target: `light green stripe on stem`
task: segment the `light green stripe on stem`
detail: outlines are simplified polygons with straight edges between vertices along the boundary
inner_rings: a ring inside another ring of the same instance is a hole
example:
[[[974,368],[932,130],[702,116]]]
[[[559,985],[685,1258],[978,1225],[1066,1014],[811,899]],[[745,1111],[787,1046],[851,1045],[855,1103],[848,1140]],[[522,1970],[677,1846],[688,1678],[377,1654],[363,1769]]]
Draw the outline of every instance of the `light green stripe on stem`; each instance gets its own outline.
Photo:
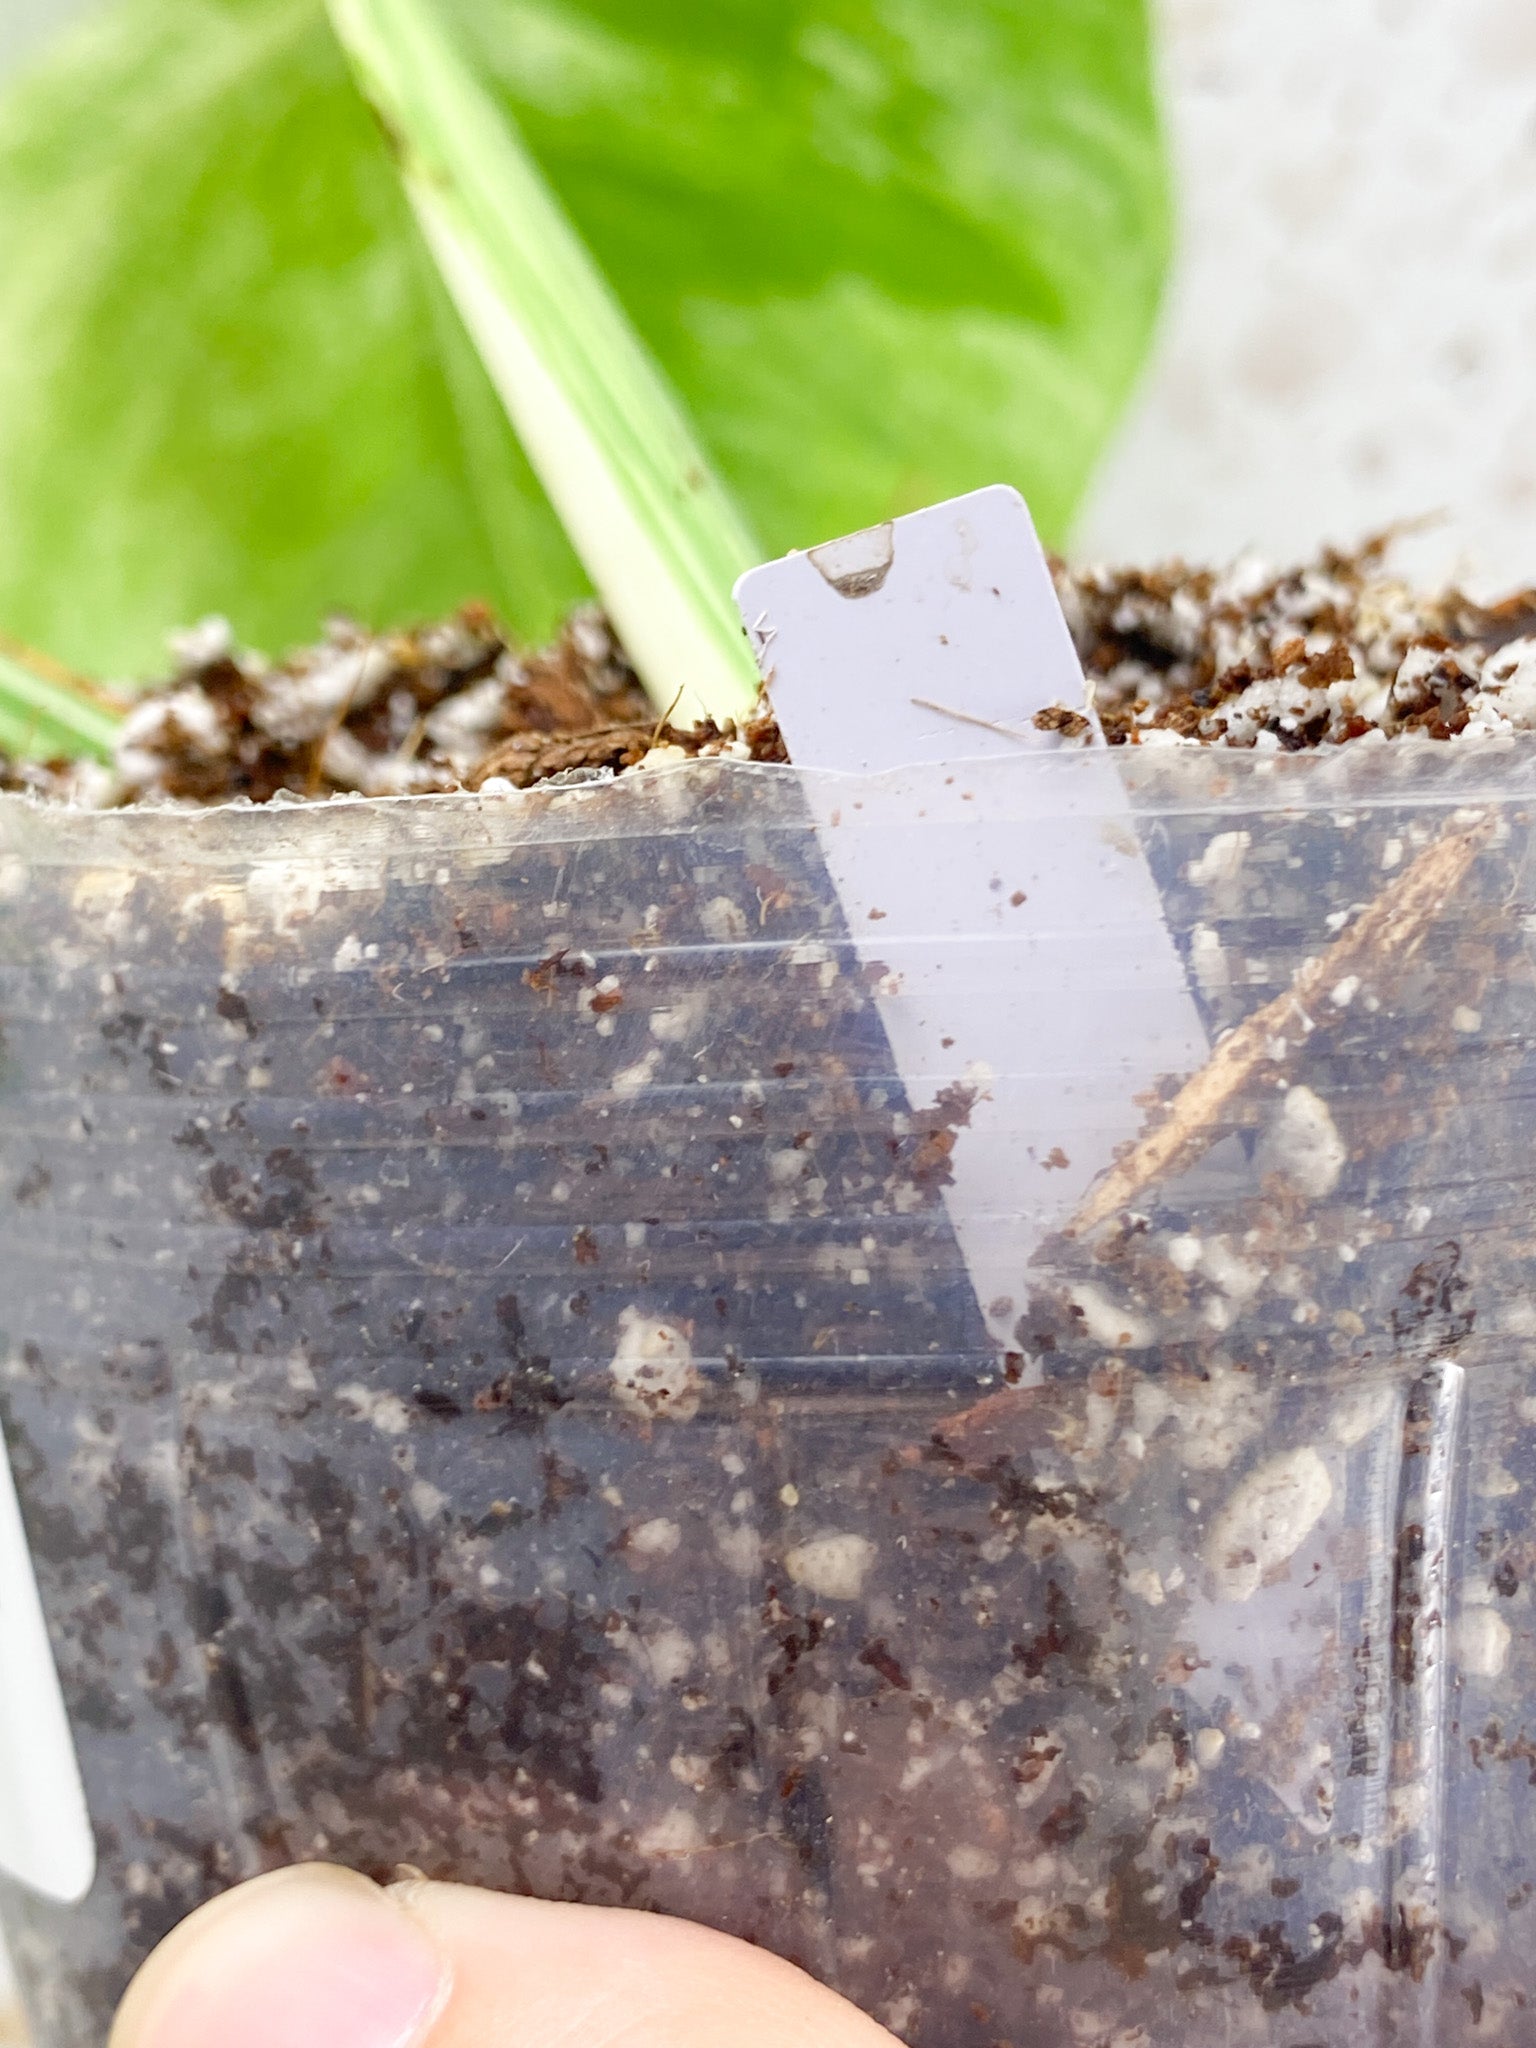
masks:
[[[0,750],[24,759],[75,758],[85,755],[110,761],[120,719],[63,685],[43,677],[0,651]]]
[[[713,473],[672,390],[505,114],[470,72],[430,0],[327,0],[333,25],[394,149],[419,224],[524,447],[656,706],[686,722],[707,715],[723,720],[744,716],[757,695],[758,676],[730,596],[734,580],[760,556],[741,514]]]

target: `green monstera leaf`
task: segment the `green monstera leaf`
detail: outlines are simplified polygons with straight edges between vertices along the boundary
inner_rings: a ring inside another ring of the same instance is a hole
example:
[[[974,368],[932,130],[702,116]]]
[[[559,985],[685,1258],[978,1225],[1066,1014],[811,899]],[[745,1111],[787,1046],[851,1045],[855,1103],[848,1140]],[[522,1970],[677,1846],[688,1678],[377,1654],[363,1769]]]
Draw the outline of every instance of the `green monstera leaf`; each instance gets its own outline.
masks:
[[[306,637],[324,611],[344,607],[380,625],[483,595],[535,636],[585,587],[575,559],[421,245],[384,140],[360,99],[318,0],[108,0],[0,105],[0,629],[97,674],[153,667],[168,626],[220,609],[260,645]],[[1060,538],[1143,354],[1166,256],[1166,201],[1141,0],[439,0],[447,23],[509,113],[672,385],[766,550],[802,545],[987,481],[1017,482],[1049,536]]]
[[[468,594],[511,596],[531,629],[547,627],[580,577],[416,236],[393,169],[316,0],[111,0],[0,111],[0,627],[91,672],[137,671],[162,661],[166,629],[212,610],[228,611],[248,638],[268,646],[312,635],[322,613],[342,606],[378,622],[449,607]]]
[[[1018,483],[1046,531],[1061,537],[1147,343],[1166,255],[1165,197],[1141,0],[670,0],[656,7],[618,0],[493,5],[454,0],[458,20],[637,324],[684,394],[705,439],[774,551],[809,543],[991,481]]]

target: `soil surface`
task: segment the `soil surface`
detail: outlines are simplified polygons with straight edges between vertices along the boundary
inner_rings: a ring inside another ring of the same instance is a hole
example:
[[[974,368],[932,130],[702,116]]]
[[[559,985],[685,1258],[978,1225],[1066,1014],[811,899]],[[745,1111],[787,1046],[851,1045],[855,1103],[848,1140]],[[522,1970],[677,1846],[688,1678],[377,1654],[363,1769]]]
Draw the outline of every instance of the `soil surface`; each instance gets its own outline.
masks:
[[[1219,571],[1174,563],[1147,570],[1056,567],[1057,586],[1090,682],[1095,708],[1109,744],[1214,744],[1273,752],[1410,735],[1438,740],[1536,727],[1536,589],[1527,588],[1494,605],[1481,605],[1457,589],[1421,594],[1388,572],[1389,534],[1350,554],[1325,549],[1316,560],[1278,575],[1250,560]],[[1044,730],[1070,729],[1072,707],[1051,707],[1035,720]]]
[[[142,693],[123,722],[114,763],[11,763],[0,756],[0,786],[100,807],[167,801],[199,805],[355,793],[378,796],[483,787],[497,780],[518,789],[559,777],[574,781],[617,772],[651,756],[734,753],[748,759],[784,758],[771,720],[723,731],[712,724],[678,730],[649,704],[604,617],[592,606],[575,611],[552,646],[533,652],[518,650],[487,608],[469,604],[450,620],[378,636],[345,619],[330,621],[323,640],[276,663],[239,647],[227,622],[214,618],[173,637],[174,672]]]
[[[654,758],[726,754],[763,761],[787,758],[770,710],[742,727],[680,727],[655,714],[605,617],[591,605],[575,611],[551,647],[521,651],[484,606],[468,605],[452,619],[405,631],[374,635],[349,620],[331,621],[321,642],[275,662],[240,648],[228,623],[214,618],[172,638],[173,673],[143,691],[124,722],[114,764],[0,762],[0,786],[103,808],[146,801],[192,803],[399,794],[606,777]],[[1348,554],[1332,550],[1279,575],[1249,560],[1218,570],[1173,563],[1147,569],[1052,566],[1102,730],[1110,745],[1212,745],[1276,752],[1409,735],[1438,740],[1536,727],[1536,587],[1487,606],[1454,589],[1418,594],[1388,571],[1389,535]],[[1037,713],[1035,724],[1072,742],[1092,731],[1082,705],[1058,704]]]

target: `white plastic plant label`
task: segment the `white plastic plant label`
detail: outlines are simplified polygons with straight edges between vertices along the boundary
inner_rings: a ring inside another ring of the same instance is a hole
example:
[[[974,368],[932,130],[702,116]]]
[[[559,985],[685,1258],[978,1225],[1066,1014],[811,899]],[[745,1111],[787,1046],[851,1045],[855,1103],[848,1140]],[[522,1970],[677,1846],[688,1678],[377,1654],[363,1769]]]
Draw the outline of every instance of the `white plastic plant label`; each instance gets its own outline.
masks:
[[[855,818],[831,774],[807,781],[825,858],[863,960],[882,963],[880,1010],[895,1060],[914,1108],[966,1078],[977,1096],[954,1153],[948,1207],[979,1303],[998,1342],[1011,1342],[1031,1255],[1145,1123],[1145,1093],[1164,1076],[1192,1071],[1208,1045],[1115,764],[1086,705],[1082,672],[1024,499],[998,485],[748,572],[736,592],[792,760],[798,768],[872,775]],[[998,765],[1063,743],[1033,726],[1034,713],[1056,704],[1084,707],[1093,754],[1060,780],[1051,816],[1034,819],[984,799],[1000,786]],[[938,857],[917,864],[904,855],[917,817]]]
[[[71,1905],[85,1896],[95,1876],[96,1851],[69,1723],[53,1659],[8,1455],[0,1455],[0,1870],[49,1899]]]

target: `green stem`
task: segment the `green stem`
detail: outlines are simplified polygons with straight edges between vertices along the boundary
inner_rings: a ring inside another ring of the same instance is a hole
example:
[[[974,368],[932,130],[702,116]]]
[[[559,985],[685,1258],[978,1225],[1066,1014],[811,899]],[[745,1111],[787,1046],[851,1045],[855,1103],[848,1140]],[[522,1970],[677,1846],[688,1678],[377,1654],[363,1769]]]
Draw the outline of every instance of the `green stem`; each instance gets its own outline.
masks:
[[[110,762],[120,719],[63,684],[46,679],[0,650],[0,750],[22,759],[73,758],[86,755]]]
[[[761,553],[730,496],[713,475],[677,398],[511,124],[456,51],[431,0],[328,0],[331,22],[392,145],[418,222],[519,436],[655,705],[684,719],[741,717],[755,701],[759,679],[730,597],[734,581]]]

